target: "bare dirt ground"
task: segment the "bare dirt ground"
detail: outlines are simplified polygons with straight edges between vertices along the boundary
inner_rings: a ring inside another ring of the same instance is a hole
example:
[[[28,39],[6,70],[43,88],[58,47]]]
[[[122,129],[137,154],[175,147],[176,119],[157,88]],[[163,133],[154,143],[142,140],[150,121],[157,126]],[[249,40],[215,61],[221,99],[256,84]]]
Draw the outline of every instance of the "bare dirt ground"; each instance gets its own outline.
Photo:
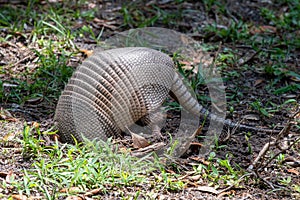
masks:
[[[277,145],[271,146],[269,152],[273,153],[260,159],[257,168],[250,177],[257,177],[240,183],[239,188],[231,187],[224,196],[230,196],[237,199],[300,199],[299,193],[293,193],[284,185],[278,181],[282,177],[290,176],[292,180],[289,184],[300,184],[299,171],[300,164],[299,143],[286,150],[282,150],[290,144],[283,142],[283,138],[288,138],[291,143],[299,138],[299,130],[293,128],[276,140],[277,135],[270,135],[266,133],[253,133],[247,138],[243,132],[235,134],[225,143],[225,147],[216,152],[218,157],[224,158],[228,155],[232,165],[245,170],[252,165],[255,159],[266,144],[271,141],[277,141]],[[261,71],[261,66],[269,62],[267,58],[257,58],[254,51],[247,45],[234,43],[228,39],[228,41],[222,41],[221,50],[228,48],[236,49],[236,56],[243,58],[250,58],[247,63],[254,67],[245,69],[234,63],[228,63],[227,68],[223,69],[226,87],[227,96],[234,96],[238,101],[229,101],[230,106],[234,107],[234,113],[228,112],[227,118],[237,121],[244,118],[243,122],[265,127],[269,125],[278,125],[278,128],[284,128],[292,115],[298,110],[297,106],[284,106],[273,112],[271,117],[262,116],[257,110],[253,110],[249,105],[255,99],[259,99],[262,105],[268,105],[270,101],[281,104],[290,97],[297,99],[299,108],[300,91],[279,95],[274,95],[269,91],[268,84],[275,80]],[[228,1],[226,5],[227,15],[219,16],[216,11],[217,8],[212,7],[210,12],[206,12],[204,4],[196,1],[189,1],[181,4],[179,8],[173,3],[165,3],[161,2],[156,5],[170,12],[179,9],[186,10],[184,17],[167,25],[158,21],[155,26],[165,27],[189,34],[195,39],[205,43],[218,44],[222,39],[217,35],[206,33],[201,27],[206,24],[216,23],[229,24],[236,20],[242,20],[246,22],[250,22],[257,27],[268,25],[264,18],[260,14],[258,8],[265,7],[283,13],[284,9],[281,5],[267,1]],[[21,105],[10,102],[0,102],[1,109],[0,114],[0,137],[21,137],[20,133],[23,129],[24,123],[30,124],[38,121],[45,129],[51,127],[56,101],[50,102],[43,99],[29,99]],[[21,34],[0,44],[0,64],[10,71],[0,74],[3,81],[21,77],[24,70],[35,70],[37,56],[31,49],[39,50],[39,45],[29,44]],[[98,32],[102,25],[106,28],[102,37],[107,38],[117,32],[123,31],[129,28],[121,26],[124,20],[119,12],[121,4],[108,1],[101,1],[103,5],[97,14],[102,21],[81,22],[78,26],[90,23]],[[0,142],[0,172],[7,172],[11,170],[17,175],[21,175],[22,169],[30,166],[31,161],[26,161],[21,155],[21,146],[7,142]],[[216,195],[209,192],[198,191],[191,183],[185,190],[176,193],[164,192],[160,195],[161,199],[216,199]],[[300,69],[299,63],[300,52],[298,47],[291,57],[285,60],[285,64],[298,73]],[[197,147],[192,146],[188,154],[179,163],[189,168],[189,163],[194,162],[198,152]],[[280,165],[270,158],[280,152],[285,153],[285,158]],[[278,87],[300,81],[286,78],[273,84]],[[75,57],[71,59],[67,65],[76,67],[85,57],[83,53],[81,58]],[[88,47],[96,45],[92,40],[79,40],[75,42]],[[270,30],[271,37],[281,37],[281,33]],[[226,77],[232,71],[239,71],[240,75],[234,77],[230,76]],[[203,93],[207,93],[207,89],[204,85],[197,89]],[[146,8],[152,1],[147,4],[140,3],[141,9]],[[12,6],[23,7],[26,5],[17,2]],[[0,36],[5,38],[8,33],[2,30]],[[9,88],[14,86],[8,86],[4,92],[9,93]],[[300,118],[299,112],[294,118]],[[174,124],[166,124],[171,127]],[[95,1],[90,3],[100,3]],[[55,35],[50,35],[54,39]],[[19,91],[25,93],[28,91]],[[251,151],[248,150],[251,145]],[[215,52],[211,52],[213,56]]]

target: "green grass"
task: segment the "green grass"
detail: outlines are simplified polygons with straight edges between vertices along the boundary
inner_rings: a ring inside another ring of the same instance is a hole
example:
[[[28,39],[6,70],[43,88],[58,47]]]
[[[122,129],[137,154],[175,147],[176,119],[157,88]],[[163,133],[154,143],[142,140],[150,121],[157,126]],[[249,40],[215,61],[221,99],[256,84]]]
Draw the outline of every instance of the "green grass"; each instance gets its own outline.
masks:
[[[232,161],[233,157],[229,152],[225,158],[218,158],[218,152],[223,151],[225,145],[217,145],[213,152],[208,156],[208,164],[198,163],[192,165],[191,169],[181,168],[181,165],[168,159],[167,165],[162,158],[155,157],[136,158],[130,156],[129,149],[123,153],[115,144],[90,141],[86,141],[85,145],[49,144],[44,139],[56,133],[50,130],[43,132],[38,128],[25,126],[21,141],[23,158],[33,162],[31,167],[24,170],[24,176],[19,179],[13,179],[9,183],[3,180],[0,184],[1,189],[9,188],[15,193],[24,194],[28,196],[34,196],[39,193],[45,199],[55,199],[73,194],[78,195],[96,189],[100,189],[98,197],[116,190],[123,199],[127,198],[124,188],[135,188],[134,199],[146,197],[155,198],[154,194],[146,194],[146,189],[150,189],[154,193],[169,191],[175,192],[182,191],[189,183],[184,179],[180,179],[184,173],[192,171],[194,175],[200,177],[196,184],[206,184],[215,188],[222,188],[233,184],[238,188],[243,186],[240,182],[240,177],[246,173],[242,168]],[[46,8],[34,1],[30,1],[24,10],[13,6],[0,7],[0,29],[6,32],[5,37],[0,39],[0,43],[8,43],[19,37],[26,42],[35,54],[35,60],[36,67],[32,71],[28,69],[24,71],[16,77],[12,70],[10,80],[0,80],[0,101],[4,103],[15,103],[22,104],[27,101],[38,98],[54,104],[74,69],[70,66],[69,62],[72,57],[77,56],[77,49],[74,41],[78,38],[87,38],[99,43],[104,29],[95,30],[90,22],[96,15],[97,9],[86,9],[87,4],[84,0],[69,4],[64,1],[57,4],[50,4]],[[286,1],[277,1],[288,9],[281,17],[275,11],[265,8],[261,9],[262,14],[268,25],[274,26],[280,34],[272,35],[268,33],[249,33],[253,25],[239,20],[222,29],[215,24],[205,26],[207,33],[217,36],[217,42],[222,41],[223,45],[216,57],[216,65],[223,72],[223,81],[235,80],[242,77],[244,72],[253,71],[269,80],[265,87],[274,95],[297,94],[300,88],[299,81],[289,85],[289,80],[300,80],[299,71],[290,67],[286,61],[293,57],[300,46],[300,40],[296,32],[300,28],[299,1]],[[140,27],[162,25],[169,27],[177,27],[184,13],[179,6],[186,1],[179,0],[174,2],[179,9],[171,12],[154,4],[147,7],[142,7],[136,2],[123,5],[120,11],[124,21],[121,27]],[[263,117],[269,118],[275,113],[285,109],[290,109],[299,103],[295,96],[283,101],[275,101],[259,98],[249,102],[249,108],[256,111]],[[195,91],[202,89],[205,83],[200,73],[193,75],[191,70],[183,70],[178,62],[179,72],[183,74]],[[239,54],[239,50],[232,46],[244,44],[250,49],[258,52],[252,62],[240,65],[239,60],[244,57]],[[219,16],[226,14],[225,4],[220,1],[205,0],[205,12],[210,15],[212,7]],[[241,87],[231,89],[228,99],[231,105],[235,104],[245,97]],[[292,181],[291,177],[280,177],[279,182],[285,186],[292,185],[294,192],[300,192],[300,186]],[[254,149],[250,142],[251,134],[245,136],[247,143],[247,153],[252,154]],[[209,96],[197,96],[203,105],[207,105],[210,100]],[[281,165],[286,154],[282,154],[276,158],[277,165]],[[214,44],[208,49],[212,52],[218,51],[219,44]],[[4,85],[9,83],[15,85],[6,92]],[[7,69],[0,65],[0,74],[7,74]],[[83,26],[76,28],[77,21],[86,21]],[[250,178],[243,181],[255,182],[257,178]],[[177,109],[179,104],[173,103],[171,109]],[[231,106],[229,112],[234,113],[235,108]],[[35,44],[38,49],[34,49],[30,44]],[[62,189],[71,189],[65,193]],[[178,55],[173,55],[175,62]]]
[[[50,102],[57,98],[74,69],[67,66],[67,62],[70,56],[65,53],[58,57],[54,53],[54,49],[50,46],[42,52],[35,51],[38,57],[37,63],[39,66],[33,73],[27,72],[22,73],[22,78],[14,78],[9,82],[16,85],[16,87],[11,87],[9,93],[1,93],[0,97],[3,102],[10,102],[23,103],[28,100],[36,98],[44,99]]]
[[[222,72],[224,81],[228,81],[241,78],[242,74],[248,71],[256,71],[266,77],[268,81],[266,87],[273,94],[277,95],[290,94],[294,94],[299,91],[300,85],[298,81],[290,83],[289,80],[299,80],[300,74],[297,69],[290,66],[287,61],[293,62],[291,58],[300,47],[299,38],[296,33],[300,26],[299,1],[276,1],[277,4],[286,7],[286,11],[280,16],[276,10],[271,10],[267,8],[261,8],[261,13],[267,23],[264,24],[276,28],[276,33],[263,32],[251,33],[250,29],[254,27],[253,24],[241,21],[229,23],[229,25],[225,24],[224,27],[214,24],[206,25],[205,30],[208,35],[212,35],[223,42],[230,43],[236,45],[241,44],[258,53],[253,58],[254,63],[247,63],[240,65],[240,60],[245,60],[248,56],[239,56],[239,49],[228,48],[226,45],[219,53],[216,62],[217,65]],[[251,103],[252,108],[268,118],[270,112],[274,112],[275,108],[281,108],[286,104],[283,102],[274,103],[262,102],[257,101]],[[226,14],[223,8],[224,4],[220,1],[206,1],[207,8],[214,7],[215,14],[220,16]],[[231,96],[227,95],[230,101],[239,101],[239,98],[243,97],[242,86],[235,91],[231,91]],[[287,81],[285,86],[279,83]],[[295,99],[289,99],[293,102],[298,101]],[[259,62],[255,62],[258,58]]]
[[[99,190],[93,195],[96,199],[105,194],[110,195],[112,191],[116,192],[123,199],[127,196],[124,192],[124,188],[135,188],[137,192],[132,196],[143,198],[154,198],[149,191],[150,189],[154,194],[160,191],[180,191],[187,186],[187,179],[182,179],[182,167],[171,160],[166,161],[170,164],[162,164],[166,162],[164,157],[160,158],[156,156],[149,155],[142,158],[138,158],[130,156],[130,149],[121,148],[109,141],[105,143],[100,141],[85,141],[83,145],[77,143],[76,145],[60,144],[56,142],[49,144],[45,138],[55,134],[52,130],[41,132],[37,123],[30,126],[25,125],[21,142],[23,149],[22,153],[25,160],[32,160],[31,168],[25,170],[21,179],[13,179],[8,182],[0,183],[0,188],[9,187],[13,194],[17,194],[35,197],[38,193],[44,199],[56,199],[73,195],[80,195],[92,190]],[[191,171],[193,176],[200,176],[199,179],[206,182],[210,187],[218,188],[233,185],[239,188],[239,179],[245,172],[237,166],[232,166],[229,153],[225,159],[218,159],[215,152],[211,152],[208,158],[209,164],[193,164]],[[140,187],[144,189],[139,191]]]
[[[70,58],[76,51],[76,47],[73,42],[75,37],[79,33],[71,31],[70,19],[77,17],[88,17],[84,14],[84,16],[78,15],[78,10],[72,11],[68,10],[67,12],[61,9],[49,8],[46,13],[41,13],[42,11],[38,4],[34,5],[34,1],[30,1],[27,7],[25,10],[7,6],[0,9],[0,28],[6,29],[8,32],[6,38],[2,38],[2,42],[9,42],[16,34],[21,35],[29,42],[38,44],[39,49],[31,49],[35,54],[37,67],[34,71],[30,70],[23,71],[22,74],[18,74],[18,78],[14,78],[14,73],[10,71],[12,78],[4,83],[17,85],[14,87],[10,87],[8,92],[3,92],[4,88],[3,86],[4,82],[0,80],[0,100],[3,102],[15,102],[21,104],[28,100],[35,98],[47,99],[50,103],[53,99],[57,99],[68,78],[70,77],[73,71],[72,67],[67,66],[67,63]],[[7,73],[7,69],[0,65],[1,73]],[[56,40],[53,41],[49,36],[54,34],[56,35]],[[69,23],[69,27],[65,25]],[[31,33],[29,35],[27,30]]]
[[[176,26],[176,22],[182,17],[182,10],[180,9],[177,10],[172,12],[163,9],[158,6],[151,4],[147,6],[146,7],[145,2],[141,1],[134,1],[136,2],[125,3],[122,7],[121,12],[123,17],[124,23],[123,27],[124,26],[128,28],[140,28],[150,26],[155,26],[155,24],[162,24],[170,26]],[[172,3],[174,3],[180,7],[180,4],[184,2],[185,1],[176,1]]]
[[[274,25],[283,31],[291,31],[296,30],[300,28],[300,17],[299,13],[300,7],[300,1],[298,0],[278,0],[280,1],[276,1],[283,6],[287,6],[287,11],[281,16],[276,15],[276,11],[267,9],[268,8],[261,8],[261,11],[262,15]]]
[[[56,199],[61,196],[67,196],[73,194],[78,195],[94,189],[99,189],[101,194],[105,194],[115,187],[121,195],[123,187],[134,188],[138,188],[142,185],[155,191],[159,191],[160,189],[177,191],[184,187],[185,183],[176,179],[180,174],[169,173],[165,170],[159,158],[147,156],[140,158],[133,157],[129,155],[129,149],[121,151],[116,145],[112,145],[110,141],[106,142],[85,141],[84,145],[69,145],[65,144],[61,145],[57,143],[50,145],[45,142],[45,138],[56,133],[51,131],[41,132],[37,125],[30,126],[25,126],[23,133],[23,138],[21,141],[23,148],[23,156],[28,160],[35,159],[31,168],[25,170],[22,180],[12,180],[8,186],[16,193],[29,196],[33,196],[40,192],[45,199]],[[61,192],[65,189],[69,189],[69,192]],[[74,191],[74,188],[81,188]],[[5,186],[0,184],[0,187]],[[142,195],[147,195],[146,192]]]

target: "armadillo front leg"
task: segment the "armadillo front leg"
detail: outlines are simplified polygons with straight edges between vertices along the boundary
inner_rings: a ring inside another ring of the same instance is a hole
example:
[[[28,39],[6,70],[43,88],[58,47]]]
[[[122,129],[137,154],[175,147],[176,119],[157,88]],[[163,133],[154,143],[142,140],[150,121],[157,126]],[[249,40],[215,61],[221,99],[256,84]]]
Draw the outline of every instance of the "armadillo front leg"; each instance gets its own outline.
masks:
[[[143,117],[137,122],[136,121],[136,125],[138,125],[140,129],[139,131],[143,134],[145,135],[149,133],[149,128],[151,131],[149,137],[152,137],[159,140],[163,137],[161,133],[161,128],[164,127],[165,117],[166,119],[166,114],[161,111],[157,111],[153,113],[150,113],[147,115]]]
[[[166,116],[166,114],[162,112],[158,112],[154,113],[151,113],[149,117],[150,117],[151,123],[150,122],[150,127],[152,131],[152,135],[153,135],[155,139],[159,139],[159,140],[163,138],[163,135],[161,133],[161,129],[164,125],[165,120]]]

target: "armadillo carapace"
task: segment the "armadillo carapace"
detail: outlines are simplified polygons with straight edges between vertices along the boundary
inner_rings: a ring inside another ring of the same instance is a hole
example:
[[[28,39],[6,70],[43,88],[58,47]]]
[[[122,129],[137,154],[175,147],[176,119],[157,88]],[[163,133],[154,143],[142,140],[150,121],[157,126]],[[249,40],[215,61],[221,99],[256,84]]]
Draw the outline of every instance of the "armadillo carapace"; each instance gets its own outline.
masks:
[[[175,74],[172,59],[165,54],[158,51],[146,48],[121,48],[105,51],[97,51],[90,57],[85,60],[77,69],[72,76],[59,99],[55,115],[55,120],[61,140],[72,143],[73,139],[72,134],[78,141],[82,141],[82,136],[91,139],[99,139],[106,140],[108,137],[115,136],[138,120],[160,107],[167,97],[175,78]]]

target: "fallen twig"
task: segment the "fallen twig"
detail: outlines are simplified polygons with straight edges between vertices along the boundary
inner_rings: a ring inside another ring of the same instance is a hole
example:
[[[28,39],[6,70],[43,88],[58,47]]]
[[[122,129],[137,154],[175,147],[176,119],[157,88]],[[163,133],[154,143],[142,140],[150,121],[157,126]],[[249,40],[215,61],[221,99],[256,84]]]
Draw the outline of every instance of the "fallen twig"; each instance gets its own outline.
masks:
[[[253,170],[251,169],[255,168],[258,170],[257,164],[260,159],[264,156],[269,149],[270,146],[273,146],[278,144],[281,137],[290,131],[292,124],[293,119],[294,121],[295,116],[299,114],[300,113],[300,109],[299,109],[290,117],[289,118],[288,122],[284,128],[280,131],[275,140],[276,141],[266,143],[259,153],[255,160],[253,162],[248,168],[248,170]],[[289,149],[297,143],[300,139],[300,138],[299,138],[286,148],[284,149],[279,148],[281,151],[276,154],[271,158],[268,160],[266,164],[259,168],[264,168],[275,158],[280,154]]]

